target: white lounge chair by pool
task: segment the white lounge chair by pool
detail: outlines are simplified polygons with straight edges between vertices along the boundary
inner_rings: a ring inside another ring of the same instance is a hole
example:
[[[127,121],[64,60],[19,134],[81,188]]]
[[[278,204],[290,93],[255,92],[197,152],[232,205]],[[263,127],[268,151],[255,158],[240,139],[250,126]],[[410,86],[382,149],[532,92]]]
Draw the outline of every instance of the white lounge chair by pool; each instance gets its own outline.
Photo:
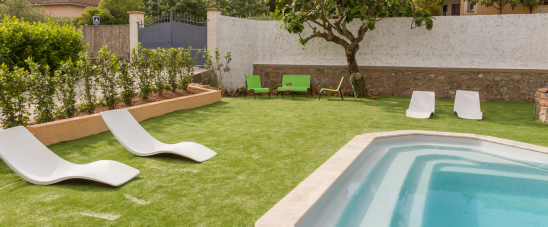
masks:
[[[176,144],[166,144],[159,141],[152,137],[135,119],[127,109],[119,109],[103,112],[101,112],[101,116],[117,140],[129,151],[138,156],[149,156],[161,153],[170,153],[183,156],[198,162],[203,162],[217,155],[217,153],[210,149],[200,144],[192,142],[184,142]]]
[[[460,118],[474,120],[482,120],[482,113],[480,107],[480,100],[478,91],[473,91],[457,90],[456,93],[454,107],[454,111],[458,116]]]
[[[413,91],[409,107],[406,112],[406,117],[428,119],[431,115],[435,113],[435,93],[428,91]]]
[[[23,126],[16,127],[0,131],[0,156],[5,163],[15,172],[24,179],[31,183],[39,185],[47,185],[56,183],[64,180],[76,178],[97,181],[114,186],[118,186],[123,184],[135,177],[140,171],[128,165],[119,162],[107,160],[102,160],[87,164],[73,164],[59,157],[45,146]]]

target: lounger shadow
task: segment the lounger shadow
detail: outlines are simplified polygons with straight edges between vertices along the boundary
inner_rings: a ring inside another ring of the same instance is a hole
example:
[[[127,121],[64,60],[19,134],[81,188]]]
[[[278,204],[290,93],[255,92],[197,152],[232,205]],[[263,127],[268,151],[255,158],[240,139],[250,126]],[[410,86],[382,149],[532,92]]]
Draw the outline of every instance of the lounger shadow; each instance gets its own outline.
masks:
[[[170,153],[186,157],[198,162],[203,162],[217,155],[217,153],[210,149],[200,144],[192,142],[184,142],[176,144],[166,144],[159,141],[152,137],[135,119],[127,109],[118,109],[104,112],[100,112],[102,117],[110,130],[119,142],[129,151],[138,156],[149,156],[162,153]]]
[[[431,115],[435,113],[435,93],[428,91],[413,91],[409,107],[406,112],[406,117],[427,119],[431,117]]]
[[[474,120],[482,120],[482,113],[480,107],[480,101],[479,92],[473,91],[457,90],[456,93],[454,107],[454,112],[458,114],[456,115],[460,118]]]
[[[82,165],[69,162],[59,157],[45,146],[36,138],[23,126],[16,127],[0,131],[0,156],[7,165],[15,172],[24,179],[31,183],[39,185],[48,185],[69,179],[85,179],[100,182],[114,186],[122,185],[138,175],[140,171],[130,166],[116,161],[104,160]]]

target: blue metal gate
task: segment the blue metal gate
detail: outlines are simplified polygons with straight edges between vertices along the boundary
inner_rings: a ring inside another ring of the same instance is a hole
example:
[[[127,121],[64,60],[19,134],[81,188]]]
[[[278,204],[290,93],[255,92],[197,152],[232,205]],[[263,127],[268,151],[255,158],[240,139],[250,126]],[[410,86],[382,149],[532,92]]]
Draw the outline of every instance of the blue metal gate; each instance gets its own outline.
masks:
[[[191,55],[195,56],[199,49],[203,49],[207,47],[207,21],[203,18],[196,17],[183,14],[175,14],[171,11],[170,14],[166,14],[156,17],[145,19],[144,23],[139,23],[138,36],[139,41],[143,47],[147,49],[168,48],[191,47]],[[197,65],[203,65],[203,56],[201,53],[197,58]]]

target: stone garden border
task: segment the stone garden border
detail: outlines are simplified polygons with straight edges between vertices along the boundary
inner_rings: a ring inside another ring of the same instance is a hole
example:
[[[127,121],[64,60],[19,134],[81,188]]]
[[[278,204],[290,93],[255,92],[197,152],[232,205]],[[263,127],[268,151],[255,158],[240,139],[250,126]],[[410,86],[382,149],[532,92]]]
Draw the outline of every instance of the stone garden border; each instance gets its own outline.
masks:
[[[25,127],[39,140],[45,145],[49,145],[64,141],[68,141],[85,137],[109,130],[99,113],[90,115],[61,120],[40,124]],[[205,92],[193,95],[180,97],[131,107],[127,108],[138,122],[143,120],[162,115],[179,110],[195,108],[221,101],[221,91],[215,90],[210,90],[195,86],[189,85],[191,88],[205,91]]]
[[[327,191],[362,152],[377,138],[402,136],[411,135],[420,135],[461,138],[480,140],[533,151],[548,154],[548,148],[540,146],[494,137],[482,135],[461,133],[443,132],[412,130],[371,133],[356,136],[310,175],[258,220],[254,223],[256,227],[276,227],[295,226]]]

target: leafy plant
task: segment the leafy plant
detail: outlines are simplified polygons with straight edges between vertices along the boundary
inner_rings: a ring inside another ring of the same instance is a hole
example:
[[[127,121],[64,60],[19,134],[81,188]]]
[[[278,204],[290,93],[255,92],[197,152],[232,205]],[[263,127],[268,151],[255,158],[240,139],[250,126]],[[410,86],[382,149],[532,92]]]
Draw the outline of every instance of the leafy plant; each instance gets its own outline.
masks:
[[[167,64],[167,74],[168,78],[167,81],[170,86],[170,87],[174,92],[177,87],[177,81],[178,77],[182,70],[182,69],[183,68],[179,67],[178,57],[179,49],[171,48],[165,52],[169,56],[166,56]]]
[[[84,48],[81,30],[75,30],[74,26],[56,24],[52,22],[45,22],[47,23],[22,21],[14,17],[4,17],[0,25],[0,64],[5,64],[11,69],[15,66],[29,70],[29,66],[25,60],[32,57],[33,61],[43,66],[48,65],[52,72],[58,69],[63,61],[70,59],[74,62],[77,61],[78,55]]]
[[[166,85],[166,80],[164,72],[164,62],[166,61],[166,57],[165,53],[166,52],[159,48],[156,50],[150,52],[152,52],[151,56],[152,60],[151,64],[152,68],[154,81],[154,85],[156,89],[156,92],[160,95],[162,95],[164,88],[165,83]]]
[[[38,123],[42,123],[49,122],[54,120],[54,113],[56,105],[54,101],[54,97],[56,90],[55,82],[54,78],[50,76],[49,65],[41,66],[37,63],[33,62],[31,58],[26,61],[29,66],[30,70],[30,74],[28,79],[29,89],[29,96],[35,106],[35,109],[33,113],[35,119]]]
[[[77,81],[79,78],[79,71],[72,62],[69,60],[62,63],[61,68],[55,72],[55,77],[54,79],[57,86],[57,98],[61,101],[62,105],[60,108],[60,113],[59,117],[63,117],[70,118],[74,117],[77,111],[76,104],[76,99],[77,95],[76,91]]]
[[[150,67],[151,54],[149,50],[142,48],[139,42],[137,47],[132,50],[131,57],[132,60],[130,66],[132,72],[137,75],[138,80],[139,94],[143,99],[147,99],[152,91],[152,75]]]
[[[23,93],[28,87],[27,73],[24,69],[16,67],[13,71],[9,71],[8,65],[2,64],[0,67],[0,108],[1,112],[0,119],[0,126],[5,129],[21,125],[28,125],[29,115],[28,109],[29,105],[28,98]]]
[[[286,83],[285,86],[292,86],[292,83]]]
[[[103,97],[105,101],[105,105],[110,109],[115,109],[117,102],[117,94],[116,87],[117,89],[116,73],[118,69],[118,62],[116,56],[109,51],[105,45],[100,49],[98,58],[97,58],[99,70],[98,75],[98,81],[102,91]]]
[[[211,68],[213,64],[209,49],[205,48],[204,49],[204,55],[203,53],[204,59],[204,68],[209,69]]]
[[[82,83],[83,86],[81,94],[81,98],[82,102],[79,107],[79,111],[89,114],[93,114],[95,110],[96,106],[96,100],[97,98],[95,93],[96,91],[96,84],[95,86],[96,80],[97,68],[91,64],[89,59],[85,52],[81,52],[77,65]]]
[[[218,49],[216,48],[214,52],[216,61],[215,61],[217,65],[216,70],[219,72],[218,77],[219,84],[217,85],[223,85],[223,80],[224,74],[225,74],[231,71],[231,70],[228,65],[232,60],[230,51],[226,53],[225,57],[224,55],[226,65],[220,63],[220,53]]]
[[[135,82],[134,75],[130,72],[129,68],[129,64],[125,61],[121,60],[119,63],[118,83],[120,86],[121,90],[120,95],[123,102],[127,105],[131,105],[131,103],[132,99],[136,96],[135,89]]]

